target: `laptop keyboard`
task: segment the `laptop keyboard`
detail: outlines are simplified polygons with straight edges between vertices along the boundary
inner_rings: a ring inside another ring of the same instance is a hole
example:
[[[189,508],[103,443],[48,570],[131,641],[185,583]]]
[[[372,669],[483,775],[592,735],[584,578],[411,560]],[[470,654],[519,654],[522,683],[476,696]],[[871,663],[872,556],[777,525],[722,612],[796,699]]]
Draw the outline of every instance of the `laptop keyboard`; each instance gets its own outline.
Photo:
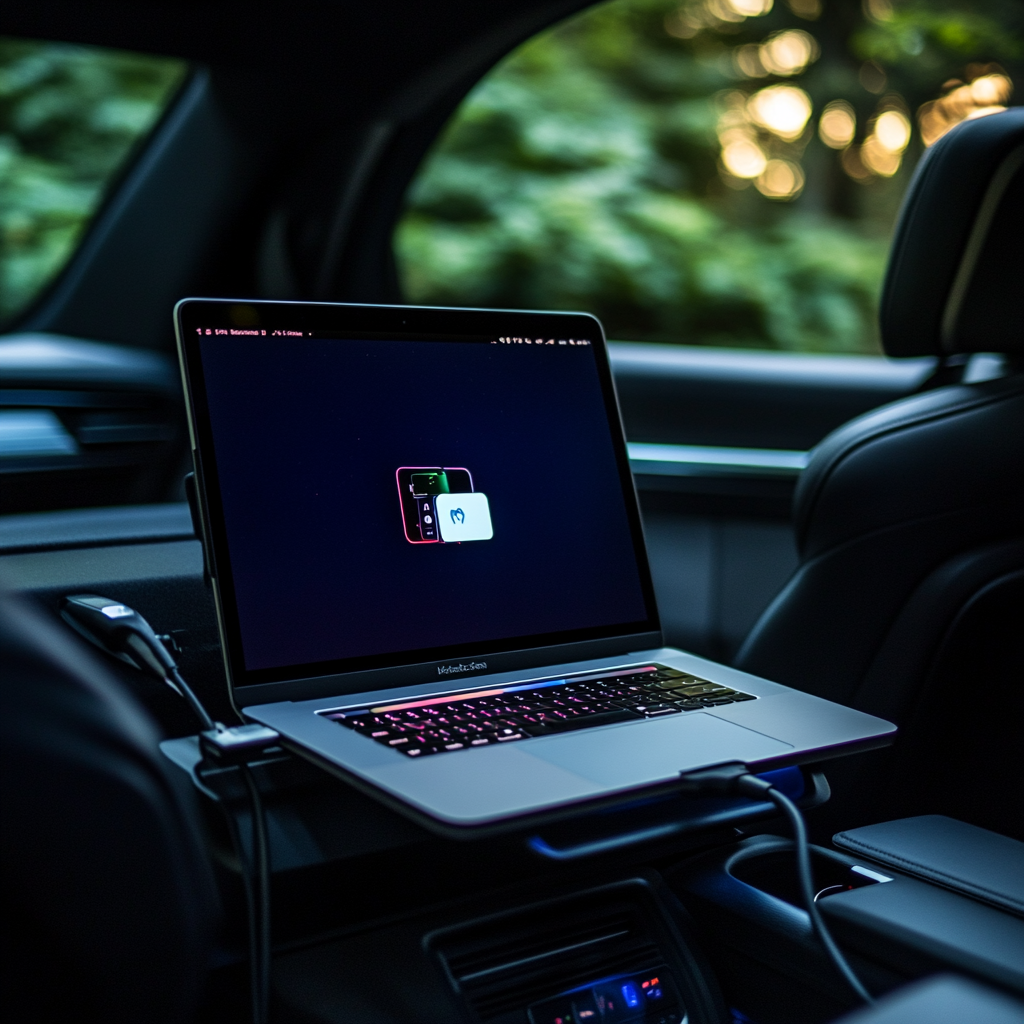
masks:
[[[466,694],[457,694],[365,709],[324,713],[326,717],[413,758],[623,722],[680,714],[757,698],[750,695],[672,668],[653,664],[642,668],[544,683],[523,684]]]

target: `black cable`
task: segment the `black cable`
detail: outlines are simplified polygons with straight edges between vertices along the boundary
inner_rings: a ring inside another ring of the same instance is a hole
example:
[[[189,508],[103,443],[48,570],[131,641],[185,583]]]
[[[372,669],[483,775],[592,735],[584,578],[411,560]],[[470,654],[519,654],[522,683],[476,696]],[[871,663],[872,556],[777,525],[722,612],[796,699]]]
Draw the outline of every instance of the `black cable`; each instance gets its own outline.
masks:
[[[764,793],[788,819],[793,832],[799,882],[802,896],[814,932],[833,965],[858,997],[866,1004],[873,1004],[874,1000],[852,969],[833,939],[825,923],[815,898],[806,828],[802,813],[795,803],[773,786]]]
[[[246,788],[250,808],[252,851],[251,863],[246,864],[245,847],[237,827],[231,829],[242,870],[243,885],[245,890],[249,923],[250,982],[253,1024],[266,1024],[268,1016],[271,963],[271,923],[269,852],[265,812],[259,788],[248,765],[242,763],[238,767]],[[217,725],[176,667],[168,671],[168,679],[190,706],[206,731],[217,731]],[[234,820],[230,809],[226,808],[229,819]]]
[[[194,692],[185,682],[178,669],[174,667],[167,672],[168,679],[190,706],[192,710],[202,723],[203,729],[208,731],[216,729],[216,725]]]
[[[271,921],[269,847],[264,806],[258,785],[248,764],[237,765],[247,791],[251,820],[251,858],[246,857],[245,846],[235,818],[229,806],[225,808],[233,843],[238,854],[247,906],[249,926],[250,983],[253,1024],[266,1024],[268,1016],[271,963]],[[218,727],[176,668],[168,673],[169,679],[187,702],[208,731],[217,731]]]
[[[855,974],[826,926],[814,898],[814,883],[811,871],[811,852],[807,842],[807,827],[804,823],[804,816],[799,807],[788,797],[763,778],[745,772],[735,777],[736,791],[745,797],[767,798],[790,820],[797,857],[797,876],[800,881],[800,892],[811,923],[811,928],[834,967],[862,1001],[869,1005],[873,1004],[874,1000]]]
[[[245,845],[236,826],[231,828],[233,840],[238,852],[246,898],[249,923],[250,982],[253,1024],[266,1024],[268,1017],[271,964],[271,917],[269,851],[265,812],[259,788],[248,764],[238,765],[247,793],[251,819],[252,857],[246,864]],[[167,680],[187,702],[206,731],[216,732],[225,728],[215,723],[200,700],[184,680],[176,666],[167,671]],[[235,823],[230,808],[226,808],[228,818]]]
[[[240,832],[238,820],[230,810],[226,809],[225,817],[232,844],[238,857],[240,874],[244,891],[248,924],[248,953],[250,968],[250,999],[252,1010],[253,1024],[265,1024],[265,1018],[261,1019],[260,996],[262,989],[257,965],[262,962],[258,921],[260,909],[254,870],[245,853],[245,843]],[[213,789],[212,780],[207,777],[206,781]]]
[[[252,1000],[254,1024],[266,1024],[268,1015],[271,962],[271,917],[269,851],[265,814],[259,789],[249,765],[241,765],[240,770],[249,794],[252,822],[252,847],[253,855],[251,895],[250,942]]]
[[[795,803],[766,780],[749,772],[744,764],[730,763],[711,768],[683,774],[681,778],[681,791],[696,795],[721,794],[740,795],[759,800],[767,799],[774,803],[789,820],[793,833],[800,890],[814,933],[831,962],[859,999],[869,1005],[874,1003],[874,999],[857,977],[834,941],[822,917],[815,898],[807,833],[802,813]]]

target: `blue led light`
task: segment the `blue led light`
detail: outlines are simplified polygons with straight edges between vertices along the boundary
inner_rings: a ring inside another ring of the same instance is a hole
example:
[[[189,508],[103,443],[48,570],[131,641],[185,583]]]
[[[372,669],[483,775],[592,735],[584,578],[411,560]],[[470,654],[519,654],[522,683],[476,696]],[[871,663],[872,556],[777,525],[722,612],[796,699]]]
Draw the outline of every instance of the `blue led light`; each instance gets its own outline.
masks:
[[[641,1001],[639,993],[636,986],[632,983],[626,983],[621,986],[621,992],[628,1008],[632,1009],[638,1007]]]

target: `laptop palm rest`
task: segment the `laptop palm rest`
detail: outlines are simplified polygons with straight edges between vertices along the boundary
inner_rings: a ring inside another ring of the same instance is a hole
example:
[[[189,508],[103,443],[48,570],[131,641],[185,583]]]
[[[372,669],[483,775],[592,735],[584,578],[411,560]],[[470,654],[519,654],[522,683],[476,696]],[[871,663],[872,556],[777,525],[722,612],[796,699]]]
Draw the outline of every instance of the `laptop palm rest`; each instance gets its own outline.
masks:
[[[457,753],[420,760],[396,757],[392,764],[365,772],[369,779],[437,819],[461,826],[479,825],[601,795],[671,780],[681,771],[727,761],[756,761],[784,755],[793,747],[778,740],[700,712],[535,739],[526,742],[482,748],[465,755]],[[474,763],[468,771],[463,757]]]
[[[726,761],[756,762],[783,755],[793,747],[789,744],[701,712],[696,712],[606,729],[588,730],[539,739],[528,745],[532,755],[604,786],[637,786],[668,779],[683,771]]]

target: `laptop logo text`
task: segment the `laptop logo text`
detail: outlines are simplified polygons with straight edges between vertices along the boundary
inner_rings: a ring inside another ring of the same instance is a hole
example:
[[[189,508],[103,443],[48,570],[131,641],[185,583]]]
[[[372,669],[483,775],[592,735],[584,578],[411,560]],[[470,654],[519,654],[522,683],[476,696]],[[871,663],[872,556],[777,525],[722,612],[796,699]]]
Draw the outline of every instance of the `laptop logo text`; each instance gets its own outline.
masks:
[[[483,670],[487,668],[487,662],[470,662],[466,663],[460,663],[453,665],[437,665],[437,671],[438,675],[445,676]]]

